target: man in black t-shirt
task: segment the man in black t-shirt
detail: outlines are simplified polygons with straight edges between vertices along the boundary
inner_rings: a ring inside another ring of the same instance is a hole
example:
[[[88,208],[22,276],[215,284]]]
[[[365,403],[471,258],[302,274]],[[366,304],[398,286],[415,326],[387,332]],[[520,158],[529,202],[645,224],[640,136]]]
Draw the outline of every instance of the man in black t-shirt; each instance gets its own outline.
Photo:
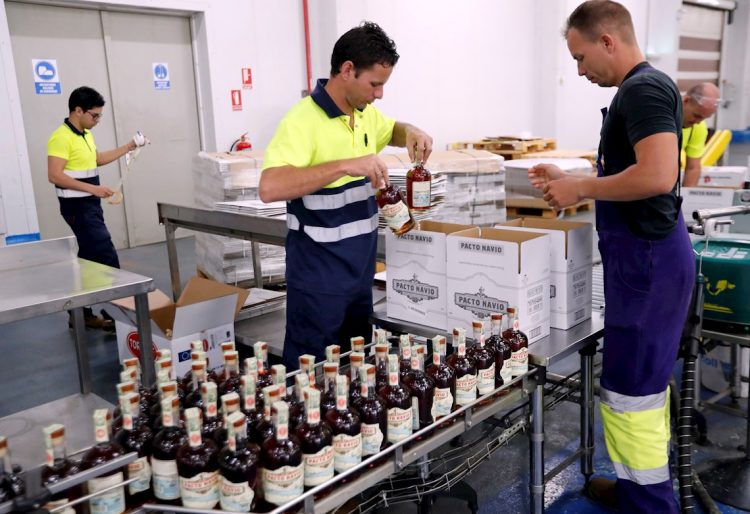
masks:
[[[604,270],[605,300],[605,328],[600,403],[607,447],[617,475],[617,483],[598,477],[587,483],[586,492],[593,498],[625,512],[680,512],[672,488],[668,459],[669,423],[668,383],[676,358],[682,329],[686,319],[695,273],[694,256],[681,214],[678,192],[679,149],[682,124],[682,101],[672,79],[648,65],[636,41],[630,14],[621,4],[608,0],[590,0],[577,7],[568,19],[565,36],[569,51],[577,64],[579,74],[598,86],[619,88],[604,116],[599,147],[598,177],[569,176],[554,165],[541,164],[528,171],[531,182],[543,191],[545,201],[558,210],[584,199],[596,199],[597,229]]]

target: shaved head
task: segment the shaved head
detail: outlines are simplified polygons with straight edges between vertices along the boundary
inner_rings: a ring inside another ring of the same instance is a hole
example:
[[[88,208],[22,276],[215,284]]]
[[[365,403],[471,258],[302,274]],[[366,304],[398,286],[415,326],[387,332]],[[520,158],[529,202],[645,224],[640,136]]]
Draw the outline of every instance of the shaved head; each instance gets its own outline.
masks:
[[[568,18],[563,35],[567,38],[569,31],[574,28],[586,39],[591,42],[596,41],[602,34],[611,34],[616,35],[625,43],[629,45],[635,45],[636,41],[631,14],[622,4],[609,0],[588,0],[577,7]]]

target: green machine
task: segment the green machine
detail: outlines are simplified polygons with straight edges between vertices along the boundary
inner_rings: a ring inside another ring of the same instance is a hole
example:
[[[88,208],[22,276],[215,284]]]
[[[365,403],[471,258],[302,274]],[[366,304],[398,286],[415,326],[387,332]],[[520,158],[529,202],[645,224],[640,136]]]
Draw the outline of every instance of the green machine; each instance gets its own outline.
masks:
[[[750,241],[723,239],[699,241],[694,244],[694,249],[697,253],[697,266],[701,266],[701,252],[702,254],[702,271],[705,277],[704,315],[704,327],[727,332],[750,332]]]

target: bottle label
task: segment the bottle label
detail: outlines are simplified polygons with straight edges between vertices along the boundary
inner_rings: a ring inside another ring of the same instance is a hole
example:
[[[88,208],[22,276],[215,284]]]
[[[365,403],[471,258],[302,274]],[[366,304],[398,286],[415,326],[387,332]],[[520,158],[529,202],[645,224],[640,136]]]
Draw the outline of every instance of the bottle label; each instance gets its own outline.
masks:
[[[90,499],[90,510],[91,514],[119,514],[125,511],[125,494],[124,487],[118,487],[114,489]],[[103,478],[90,479],[87,483],[89,495],[101,490],[115,485],[123,481],[123,473],[119,472]]]
[[[205,509],[212,509],[219,501],[219,476],[218,471],[200,473],[191,478],[180,477],[180,490],[183,505],[190,508]]]
[[[431,196],[430,191],[431,185],[431,181],[414,182],[414,181],[411,183],[412,187],[412,204],[414,208],[428,208],[431,204]]]
[[[413,395],[412,400],[412,408],[411,406],[412,414],[412,430],[415,431],[419,430],[419,401],[417,397]]]
[[[139,493],[148,490],[150,486],[152,471],[148,461],[148,458],[144,456],[128,464],[128,478],[130,479],[137,478],[138,479],[128,485],[128,490],[131,495]]]
[[[525,374],[528,370],[528,348],[524,347],[517,351],[511,353],[511,369],[513,377]]]
[[[180,498],[180,490],[179,477],[176,462],[175,460],[160,460],[152,457],[153,488],[155,497],[162,500],[173,500]]]
[[[270,503],[277,505],[282,505],[290,501],[299,496],[303,493],[303,471],[304,463],[297,466],[284,466],[276,470],[269,470],[263,467],[263,491],[265,499]]]
[[[254,490],[249,486],[248,482],[236,483],[230,481],[224,477],[221,477],[220,494],[220,505],[222,510],[238,512],[250,512],[254,496]]]
[[[504,384],[508,384],[512,379],[512,364],[511,359],[507,359],[503,361],[500,373],[502,379]]]
[[[476,375],[468,374],[456,379],[456,401],[457,405],[462,406],[466,405],[476,400],[476,392],[477,379]]]
[[[436,419],[449,415],[453,405],[453,396],[450,388],[434,388],[433,404],[431,412],[433,419]]]
[[[334,461],[334,468],[336,472],[340,473],[349,469],[360,463],[362,459],[362,438],[360,433],[355,436],[351,436],[344,434],[340,434],[333,437]]]
[[[381,210],[385,221],[389,228],[396,231],[402,228],[410,219],[408,208],[403,201],[399,201],[395,204],[389,204],[382,207]]]
[[[321,484],[334,477],[334,453],[333,446],[326,446],[316,453],[312,454],[303,454],[304,466],[304,486],[309,487],[313,487]]]
[[[480,396],[489,393],[495,389],[495,364],[493,363],[490,367],[485,369],[479,370],[478,375],[478,379],[477,383],[478,393]]]
[[[362,450],[363,456],[367,456],[375,454],[379,452],[383,442],[384,436],[379,424],[364,424],[361,425],[362,445]]]
[[[49,511],[56,508],[66,504],[71,500],[64,498],[62,499],[48,502],[44,507],[45,510]],[[75,509],[72,507],[68,507],[56,513],[57,514],[75,514]]]
[[[389,442],[394,443],[398,442],[410,436],[412,432],[412,409],[402,409],[395,407],[387,410],[387,419],[388,425],[387,436]]]

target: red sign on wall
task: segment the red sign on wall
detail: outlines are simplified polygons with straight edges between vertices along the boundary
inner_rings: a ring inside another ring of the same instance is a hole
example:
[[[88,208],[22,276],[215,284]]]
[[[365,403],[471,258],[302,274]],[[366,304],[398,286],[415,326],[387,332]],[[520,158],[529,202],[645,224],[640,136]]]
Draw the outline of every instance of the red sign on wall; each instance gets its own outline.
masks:
[[[252,89],[253,85],[252,84],[252,72],[251,68],[242,68],[242,85],[243,89]]]
[[[231,90],[231,100],[232,110],[237,111],[242,111],[242,94],[241,90]]]

